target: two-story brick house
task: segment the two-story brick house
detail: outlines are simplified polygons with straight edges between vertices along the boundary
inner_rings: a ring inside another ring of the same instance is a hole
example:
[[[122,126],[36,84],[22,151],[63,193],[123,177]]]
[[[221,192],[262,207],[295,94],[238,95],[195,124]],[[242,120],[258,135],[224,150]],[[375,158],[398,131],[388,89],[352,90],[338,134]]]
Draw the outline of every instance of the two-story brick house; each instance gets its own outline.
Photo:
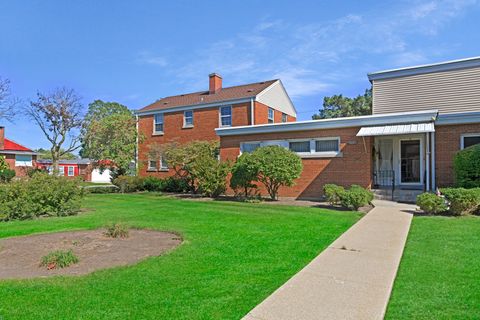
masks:
[[[279,195],[300,198],[319,198],[322,194],[322,188],[325,183],[335,183],[347,186],[355,184],[392,192],[400,199],[405,196],[413,201],[415,195],[425,190],[433,190],[437,187],[448,186],[454,184],[453,156],[463,148],[480,142],[480,57],[460,60],[371,73],[368,77],[373,87],[373,114],[369,116],[270,124],[216,129],[217,134],[221,137],[221,159],[235,159],[242,152],[247,152],[263,145],[277,144],[298,153],[302,158],[304,169],[295,186],[281,189]]]
[[[280,80],[272,80],[230,87],[222,87],[222,77],[214,73],[209,75],[209,90],[199,92],[182,94],[163,98],[137,111],[138,131],[142,138],[138,146],[138,168],[140,176],[151,175],[163,177],[173,174],[165,161],[153,159],[149,156],[152,146],[170,143],[185,143],[196,140],[220,140],[215,131],[216,128],[220,128],[291,122],[296,120],[296,110]]]

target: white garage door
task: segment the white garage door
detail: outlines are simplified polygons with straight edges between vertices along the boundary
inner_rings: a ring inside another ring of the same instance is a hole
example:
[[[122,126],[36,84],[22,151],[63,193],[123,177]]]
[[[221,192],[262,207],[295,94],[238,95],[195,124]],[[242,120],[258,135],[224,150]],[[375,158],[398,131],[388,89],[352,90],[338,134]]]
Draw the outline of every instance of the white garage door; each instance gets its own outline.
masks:
[[[111,182],[110,177],[111,177],[111,173],[109,169],[104,170],[103,173],[100,173],[100,171],[97,167],[97,169],[93,169],[92,173],[91,182],[100,183],[109,183]]]

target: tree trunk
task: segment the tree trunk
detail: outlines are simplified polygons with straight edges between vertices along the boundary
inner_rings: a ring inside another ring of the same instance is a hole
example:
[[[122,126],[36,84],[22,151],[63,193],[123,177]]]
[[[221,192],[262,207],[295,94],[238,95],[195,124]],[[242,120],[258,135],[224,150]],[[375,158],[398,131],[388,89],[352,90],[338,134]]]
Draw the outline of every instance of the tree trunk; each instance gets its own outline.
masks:
[[[52,158],[52,171],[53,175],[58,175],[59,173],[59,152],[58,148],[52,148],[51,152]]]

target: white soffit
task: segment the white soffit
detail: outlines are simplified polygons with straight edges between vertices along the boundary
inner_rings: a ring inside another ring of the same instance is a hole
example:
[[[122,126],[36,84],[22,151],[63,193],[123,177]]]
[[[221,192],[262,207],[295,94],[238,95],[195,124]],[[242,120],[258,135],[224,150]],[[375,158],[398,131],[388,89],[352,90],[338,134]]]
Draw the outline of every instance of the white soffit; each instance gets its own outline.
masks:
[[[434,123],[431,122],[427,123],[408,124],[396,125],[377,126],[371,127],[362,127],[357,134],[357,136],[374,136],[397,135],[409,134],[420,133],[433,132],[435,131],[434,127]]]

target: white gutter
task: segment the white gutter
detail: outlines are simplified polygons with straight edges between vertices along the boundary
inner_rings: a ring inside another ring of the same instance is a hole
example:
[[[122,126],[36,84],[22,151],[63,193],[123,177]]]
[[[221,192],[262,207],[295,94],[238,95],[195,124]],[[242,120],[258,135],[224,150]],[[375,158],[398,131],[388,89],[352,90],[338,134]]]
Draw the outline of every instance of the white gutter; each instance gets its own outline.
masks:
[[[251,125],[254,125],[255,124],[254,107],[254,100],[255,99],[251,98],[250,103],[251,120]]]
[[[428,133],[425,134],[426,138],[426,162],[425,160],[426,166],[426,190],[427,192],[431,190],[430,187],[430,134]]]
[[[172,108],[155,109],[143,111],[139,110],[134,111],[135,114],[140,116],[145,115],[149,115],[161,113],[176,112],[181,111],[198,109],[212,107],[217,107],[219,106],[235,104],[249,102],[256,97],[251,97],[232,100],[223,100],[217,101],[210,103],[203,103],[191,105],[180,106],[170,107]]]
[[[137,114],[135,115],[136,123],[136,139],[135,156],[135,162],[136,174],[138,174],[139,167],[138,164],[138,158],[139,150],[138,152],[139,144],[139,123],[138,125],[139,118]]]
[[[432,190],[435,191],[436,191],[436,171],[435,165],[436,167],[436,163],[435,152],[436,154],[435,145],[435,132],[432,132],[431,135],[431,150],[432,148],[431,157],[431,172],[432,186]]]

